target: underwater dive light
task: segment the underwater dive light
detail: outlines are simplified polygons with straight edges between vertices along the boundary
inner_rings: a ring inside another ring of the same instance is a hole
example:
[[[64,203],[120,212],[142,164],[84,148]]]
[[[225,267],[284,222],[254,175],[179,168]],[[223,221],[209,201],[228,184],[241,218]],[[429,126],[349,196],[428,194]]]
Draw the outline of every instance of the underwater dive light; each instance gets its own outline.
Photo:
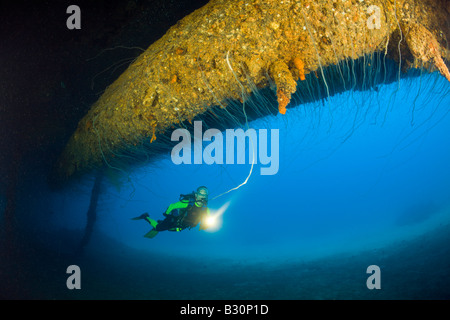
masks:
[[[222,221],[221,217],[228,207],[230,202],[228,202],[223,205],[217,210],[211,212],[210,215],[205,218],[204,222],[206,229],[206,231],[210,232],[214,232],[219,230],[220,229],[222,225]]]
[[[211,216],[206,217],[205,222],[207,228],[212,228],[216,226],[217,224],[217,217],[215,214],[214,216],[210,215]]]

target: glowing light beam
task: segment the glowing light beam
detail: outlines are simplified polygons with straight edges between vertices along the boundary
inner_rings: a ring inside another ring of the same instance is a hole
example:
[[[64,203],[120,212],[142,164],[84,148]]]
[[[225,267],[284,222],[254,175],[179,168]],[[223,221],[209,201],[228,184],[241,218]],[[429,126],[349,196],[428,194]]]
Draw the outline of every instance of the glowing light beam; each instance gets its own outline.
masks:
[[[228,207],[230,203],[230,201],[223,205],[217,210],[211,212],[209,216],[205,218],[203,222],[205,226],[205,231],[210,232],[215,232],[219,230],[221,228],[223,220],[222,221],[222,216]]]

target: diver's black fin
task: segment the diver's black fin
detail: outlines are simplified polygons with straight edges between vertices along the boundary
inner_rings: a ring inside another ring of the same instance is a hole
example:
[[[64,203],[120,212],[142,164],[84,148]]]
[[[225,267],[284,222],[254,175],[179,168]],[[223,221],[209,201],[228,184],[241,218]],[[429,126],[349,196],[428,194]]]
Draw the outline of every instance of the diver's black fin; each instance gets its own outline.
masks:
[[[158,231],[154,229],[150,230],[146,235],[145,233],[144,237],[149,238],[154,238],[158,233]]]
[[[148,213],[147,213],[145,213],[137,217],[131,218],[131,220],[139,220],[144,219],[150,216],[149,215]]]

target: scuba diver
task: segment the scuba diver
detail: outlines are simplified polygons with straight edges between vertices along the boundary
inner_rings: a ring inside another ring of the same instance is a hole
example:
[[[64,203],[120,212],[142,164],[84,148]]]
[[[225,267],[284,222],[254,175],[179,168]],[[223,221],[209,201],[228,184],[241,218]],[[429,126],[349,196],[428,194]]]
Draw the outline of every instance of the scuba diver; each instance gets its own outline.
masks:
[[[132,220],[139,220],[144,219],[154,228],[148,232],[144,237],[151,238],[155,237],[160,231],[174,231],[178,232],[187,228],[191,229],[195,227],[200,223],[200,231],[208,228],[206,219],[210,214],[208,206],[208,189],[204,186],[200,186],[197,191],[186,195],[180,195],[180,199],[178,202],[170,204],[166,211],[163,214],[166,219],[156,221],[150,218],[149,214],[145,213],[138,217],[132,218]]]

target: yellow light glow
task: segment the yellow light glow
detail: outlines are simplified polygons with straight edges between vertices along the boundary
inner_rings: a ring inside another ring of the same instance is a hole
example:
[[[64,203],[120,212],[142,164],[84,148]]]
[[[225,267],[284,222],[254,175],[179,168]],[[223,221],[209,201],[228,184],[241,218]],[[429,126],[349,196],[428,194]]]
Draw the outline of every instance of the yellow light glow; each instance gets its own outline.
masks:
[[[217,210],[213,211],[211,211],[210,215],[206,218],[204,222],[208,232],[215,232],[219,230],[221,228],[222,224],[222,218],[221,218],[223,214],[229,206],[230,202],[228,202],[223,205]]]

